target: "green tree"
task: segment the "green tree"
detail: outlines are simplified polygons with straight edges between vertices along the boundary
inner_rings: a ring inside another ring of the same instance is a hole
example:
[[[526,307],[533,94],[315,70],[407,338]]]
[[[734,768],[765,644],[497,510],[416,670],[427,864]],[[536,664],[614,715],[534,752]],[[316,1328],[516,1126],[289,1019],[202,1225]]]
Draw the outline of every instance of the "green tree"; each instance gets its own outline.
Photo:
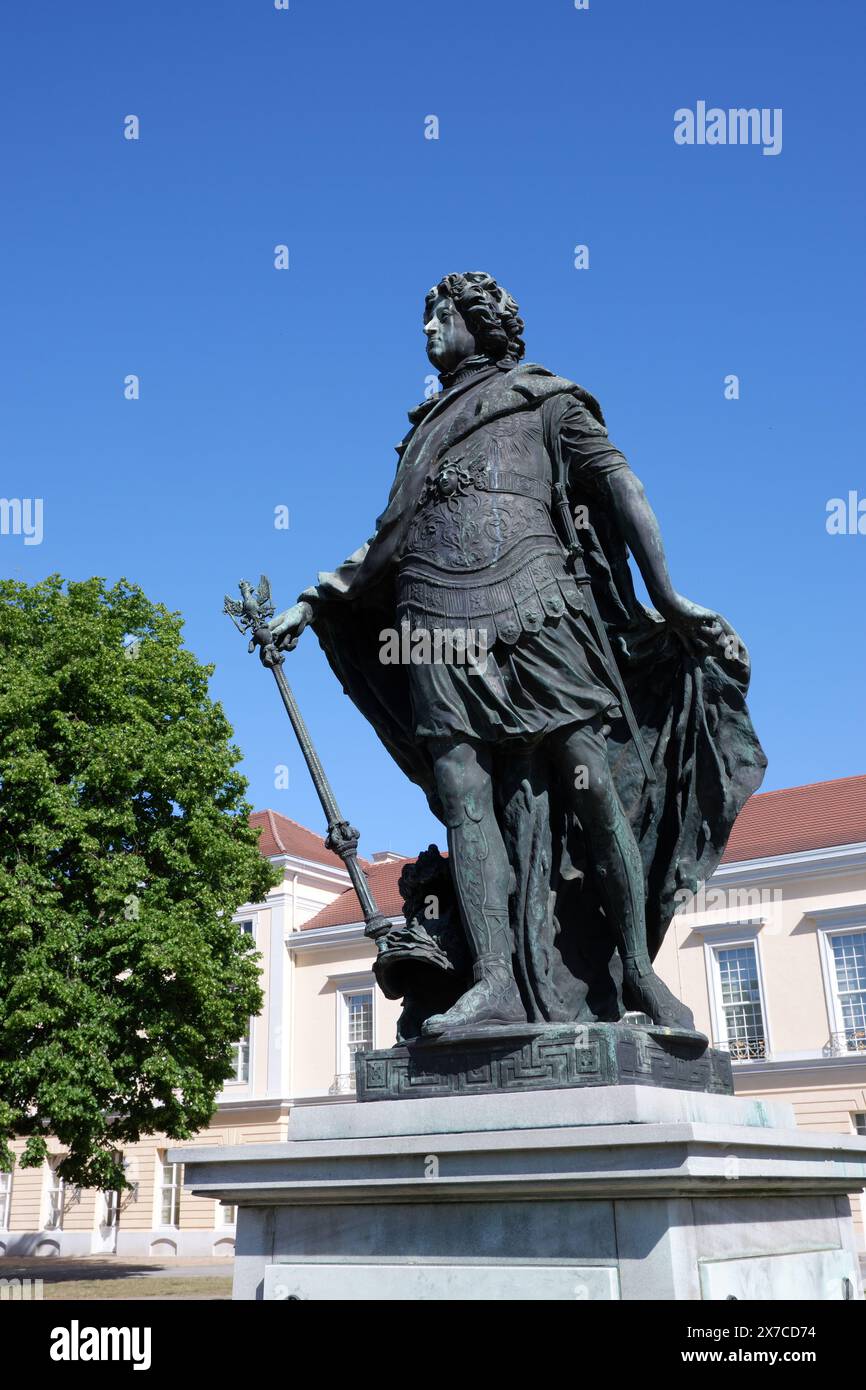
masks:
[[[56,575],[34,586],[0,581],[0,1167],[11,1166],[10,1137],[26,1136],[23,1166],[40,1165],[51,1133],[69,1150],[60,1172],[74,1184],[118,1187],[115,1151],[154,1131],[182,1141],[208,1124],[220,1085],[231,1072],[231,1046],[262,1006],[257,955],[230,919],[240,903],[262,900],[278,877],[257,850],[229,722],[207,691],[210,673],[182,644],[182,620],[124,581],[109,589],[101,579],[67,584]]]

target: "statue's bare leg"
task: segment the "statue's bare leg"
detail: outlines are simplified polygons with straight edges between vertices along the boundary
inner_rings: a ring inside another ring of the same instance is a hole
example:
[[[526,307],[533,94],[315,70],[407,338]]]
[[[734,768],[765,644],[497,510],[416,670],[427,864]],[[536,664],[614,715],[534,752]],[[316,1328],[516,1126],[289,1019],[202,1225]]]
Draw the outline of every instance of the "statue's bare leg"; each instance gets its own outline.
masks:
[[[447,827],[450,862],[462,920],[473,959],[474,985],[445,1013],[430,1017],[423,1026],[424,1034],[435,1035],[454,1028],[527,1021],[512,967],[512,940],[508,910],[509,866],[506,850],[495,814],[489,762],[483,750],[469,741],[438,739],[432,745],[436,786]]]
[[[584,831],[595,881],[623,961],[623,998],[626,1009],[646,1013],[656,1025],[693,1030],[695,1021],[690,1010],[673,994],[653,969],[647,946],[643,868],[639,848],[619,798],[608,763],[605,738],[597,728],[584,726],[574,728],[563,740],[557,752],[557,760],[566,785],[569,802]]]

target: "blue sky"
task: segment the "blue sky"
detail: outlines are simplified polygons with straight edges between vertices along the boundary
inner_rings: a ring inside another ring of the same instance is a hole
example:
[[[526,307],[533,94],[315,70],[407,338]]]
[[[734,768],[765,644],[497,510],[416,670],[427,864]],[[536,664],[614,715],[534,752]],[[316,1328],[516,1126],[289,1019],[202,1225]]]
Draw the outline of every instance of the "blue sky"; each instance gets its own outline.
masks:
[[[406,411],[424,395],[423,292],[448,270],[488,269],[514,293],[527,323],[528,356],[584,384],[602,400],[611,434],[643,479],[662,522],[675,584],[690,597],[724,612],[752,648],[752,714],[770,759],[766,789],[866,771],[863,729],[865,535],[827,535],[827,500],[866,490],[863,443],[863,10],[852,5],[766,0],[696,6],[693,0],[594,0],[581,12],[568,0],[443,0],[437,6],[292,0],[286,13],[267,0],[156,0],[76,5],[7,6],[0,38],[3,191],[0,410],[4,496],[44,498],[43,544],[0,535],[2,572],[32,581],[49,574],[127,576],[186,617],[188,645],[217,668],[212,685],[235,726],[253,799],[318,828],[323,820],[272,684],[221,612],[223,592],[266,569],[281,605],[366,538],[389,490]],[[345,811],[363,830],[362,848],[416,852],[439,828],[340,690],[310,632],[287,669]],[[783,146],[775,157],[754,146],[677,146],[673,112],[703,100],[710,106],[783,109]],[[574,245],[589,245],[590,269],[573,269]],[[123,399],[126,374],[140,376],[140,400]],[[276,244],[289,245],[290,270],[273,269]],[[140,117],[140,140],[122,138],[128,114]],[[274,507],[289,506],[289,531],[274,530]],[[726,375],[740,377],[740,399],[725,400]],[[289,765],[289,789],[274,789],[277,763]],[[423,138],[428,115],[439,117],[439,140]]]

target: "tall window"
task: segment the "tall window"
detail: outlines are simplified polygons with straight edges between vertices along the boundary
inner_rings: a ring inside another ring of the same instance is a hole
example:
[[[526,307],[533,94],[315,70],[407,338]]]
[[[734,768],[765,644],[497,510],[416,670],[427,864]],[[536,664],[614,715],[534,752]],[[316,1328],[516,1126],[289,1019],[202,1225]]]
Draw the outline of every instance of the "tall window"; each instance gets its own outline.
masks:
[[[372,1048],[374,1035],[374,997],[372,985],[372,976],[365,972],[358,978],[358,973],[337,979],[336,1038],[336,1071],[333,1083],[329,1089],[330,1094],[349,1094],[355,1090],[355,1057],[358,1052]]]
[[[179,1218],[180,1198],[183,1180],[183,1164],[160,1163],[160,1224],[164,1226],[179,1226]]]
[[[354,1057],[356,1052],[371,1048],[373,1039],[372,1024],[373,996],[371,991],[364,991],[345,995],[347,1015],[346,1020],[346,1041],[347,1055],[350,1071],[354,1065]]]
[[[232,1049],[233,1057],[233,1072],[229,1080],[236,1083],[248,1083],[250,1078],[250,1049],[251,1027],[252,1020],[250,1020],[245,1035],[234,1044]],[[254,922],[250,918],[237,923],[238,929],[243,936],[254,939]]]
[[[65,1198],[65,1180],[58,1172],[61,1156],[54,1156],[48,1160],[47,1185],[47,1204],[45,1230],[60,1230],[63,1226],[63,1222]]]
[[[117,1228],[119,1221],[121,1193],[119,1188],[102,1192],[103,1207],[102,1224],[107,1229]],[[114,1155],[114,1161],[118,1170],[122,1173],[124,1168],[123,1153],[118,1151]]]
[[[118,1189],[114,1189],[103,1193],[104,1207],[104,1215],[103,1224],[106,1228],[111,1229],[117,1227],[119,1219],[120,1201],[120,1193]]]
[[[10,1217],[11,1201],[12,1173],[8,1171],[0,1171],[0,1229],[8,1229]]]
[[[234,1205],[229,1205],[221,1203],[217,1203],[216,1212],[216,1227],[230,1227],[236,1224],[237,1207]]]
[[[233,1074],[231,1080],[244,1083],[248,1082],[250,1077],[250,1028],[249,1025],[245,1036],[233,1045]]]
[[[842,1035],[839,1041],[845,1051],[866,1051],[866,932],[848,932],[830,937],[833,956],[835,991],[838,1009],[838,1017]]]
[[[721,1040],[727,1047],[733,1060],[741,1061],[758,1059],[766,1057],[766,1039],[756,951],[752,942],[740,945],[716,948],[719,996],[719,1015],[724,1035]]]

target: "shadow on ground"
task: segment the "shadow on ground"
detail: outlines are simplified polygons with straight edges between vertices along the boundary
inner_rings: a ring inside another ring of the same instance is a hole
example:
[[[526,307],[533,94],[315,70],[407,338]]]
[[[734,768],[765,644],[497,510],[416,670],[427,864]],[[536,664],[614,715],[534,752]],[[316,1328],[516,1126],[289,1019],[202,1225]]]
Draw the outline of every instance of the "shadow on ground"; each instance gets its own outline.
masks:
[[[198,1277],[231,1276],[233,1261],[229,1259],[173,1260],[143,1258],[135,1260],[106,1256],[84,1256],[76,1258],[52,1257],[0,1258],[0,1279],[19,1278],[41,1278],[45,1284],[86,1280],[93,1281],[107,1281],[140,1277]]]

